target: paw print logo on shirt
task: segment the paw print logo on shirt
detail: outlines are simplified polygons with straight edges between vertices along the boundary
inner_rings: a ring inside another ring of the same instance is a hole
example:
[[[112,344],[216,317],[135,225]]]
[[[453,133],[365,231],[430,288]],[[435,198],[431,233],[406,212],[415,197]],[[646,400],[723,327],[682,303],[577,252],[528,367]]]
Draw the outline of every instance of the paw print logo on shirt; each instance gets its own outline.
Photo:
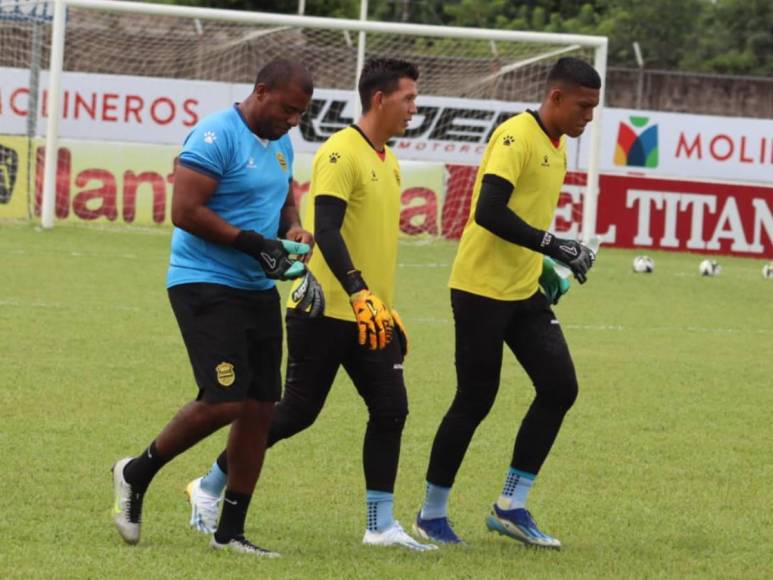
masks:
[[[334,152],[329,155],[329,162],[335,164],[340,158],[340,154],[336,152]]]
[[[510,146],[514,141],[515,140],[513,136],[509,135],[506,135],[503,140],[503,144],[506,146]]]
[[[203,136],[204,142],[208,144],[212,144],[216,140],[216,136],[214,132],[212,131],[206,131]]]

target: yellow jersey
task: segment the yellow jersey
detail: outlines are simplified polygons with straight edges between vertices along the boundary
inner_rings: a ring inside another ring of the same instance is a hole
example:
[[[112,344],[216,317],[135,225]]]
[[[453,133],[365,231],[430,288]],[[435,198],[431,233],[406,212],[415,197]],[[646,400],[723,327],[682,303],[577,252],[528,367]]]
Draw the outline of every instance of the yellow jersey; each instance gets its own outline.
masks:
[[[383,154],[379,154],[358,128],[351,126],[334,133],[318,150],[313,160],[310,189],[305,204],[303,223],[309,231],[314,232],[315,197],[320,195],[333,196],[347,202],[341,233],[355,268],[361,271],[368,288],[389,307],[393,306],[399,227],[401,180],[399,164],[391,149],[386,146]],[[330,269],[321,252],[316,248],[308,265],[322,287],[326,301],[324,316],[345,320],[355,321],[348,295]],[[290,299],[287,307],[295,306]]]
[[[484,174],[497,175],[514,185],[514,189],[507,206],[527,223],[538,229],[547,230],[551,224],[566,172],[566,137],[562,136],[557,145],[551,140],[531,113],[525,112],[508,119],[495,130],[488,143],[480,164],[473,190],[470,215],[465,225],[453,266],[449,284],[452,288],[499,300],[520,300],[528,298],[536,292],[542,269],[542,256],[531,250],[500,238],[476,223],[474,216]]]

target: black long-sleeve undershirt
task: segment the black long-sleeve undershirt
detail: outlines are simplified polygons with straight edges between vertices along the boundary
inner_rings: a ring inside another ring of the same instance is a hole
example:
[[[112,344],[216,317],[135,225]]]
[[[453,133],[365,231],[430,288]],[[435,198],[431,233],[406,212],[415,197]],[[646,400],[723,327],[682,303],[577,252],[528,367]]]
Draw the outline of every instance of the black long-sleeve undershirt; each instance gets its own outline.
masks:
[[[352,262],[351,257],[341,234],[341,229],[348,204],[342,199],[328,195],[318,195],[315,199],[315,216],[314,231],[316,243],[331,271],[349,295],[366,287],[364,282]]]
[[[513,184],[501,177],[491,174],[484,174],[481,189],[475,209],[475,221],[482,227],[501,238],[515,244],[540,252],[545,252],[541,246],[545,232],[531,226],[521,218],[507,205],[514,188]]]

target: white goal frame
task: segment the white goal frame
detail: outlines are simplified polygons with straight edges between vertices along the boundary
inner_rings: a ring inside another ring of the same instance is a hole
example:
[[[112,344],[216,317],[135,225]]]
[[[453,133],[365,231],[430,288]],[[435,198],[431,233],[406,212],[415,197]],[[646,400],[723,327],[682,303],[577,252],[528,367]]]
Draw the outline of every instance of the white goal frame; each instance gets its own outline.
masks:
[[[361,32],[358,56],[357,71],[361,69],[365,50],[364,33],[389,33],[406,36],[420,36],[510,42],[528,42],[537,44],[562,45],[568,50],[581,47],[594,49],[594,66],[602,79],[599,105],[596,110],[590,131],[591,144],[588,163],[587,182],[583,204],[582,235],[586,243],[594,236],[597,208],[603,109],[607,64],[608,38],[599,36],[498,30],[383,22],[290,15],[178,6],[116,0],[52,0],[54,7],[52,30],[49,88],[49,111],[47,126],[41,214],[41,223],[44,228],[52,228],[54,224],[56,165],[56,153],[59,141],[59,124],[62,102],[61,78],[62,74],[65,41],[66,8],[70,6],[100,11],[181,17],[255,24],[352,31]]]

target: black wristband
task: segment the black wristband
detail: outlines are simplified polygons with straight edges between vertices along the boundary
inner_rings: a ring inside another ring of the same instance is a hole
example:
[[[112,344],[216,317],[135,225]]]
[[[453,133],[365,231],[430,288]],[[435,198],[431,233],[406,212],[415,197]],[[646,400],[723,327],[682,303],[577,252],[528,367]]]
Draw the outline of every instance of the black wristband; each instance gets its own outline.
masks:
[[[359,270],[350,270],[346,275],[343,286],[348,295],[351,295],[368,288]]]

